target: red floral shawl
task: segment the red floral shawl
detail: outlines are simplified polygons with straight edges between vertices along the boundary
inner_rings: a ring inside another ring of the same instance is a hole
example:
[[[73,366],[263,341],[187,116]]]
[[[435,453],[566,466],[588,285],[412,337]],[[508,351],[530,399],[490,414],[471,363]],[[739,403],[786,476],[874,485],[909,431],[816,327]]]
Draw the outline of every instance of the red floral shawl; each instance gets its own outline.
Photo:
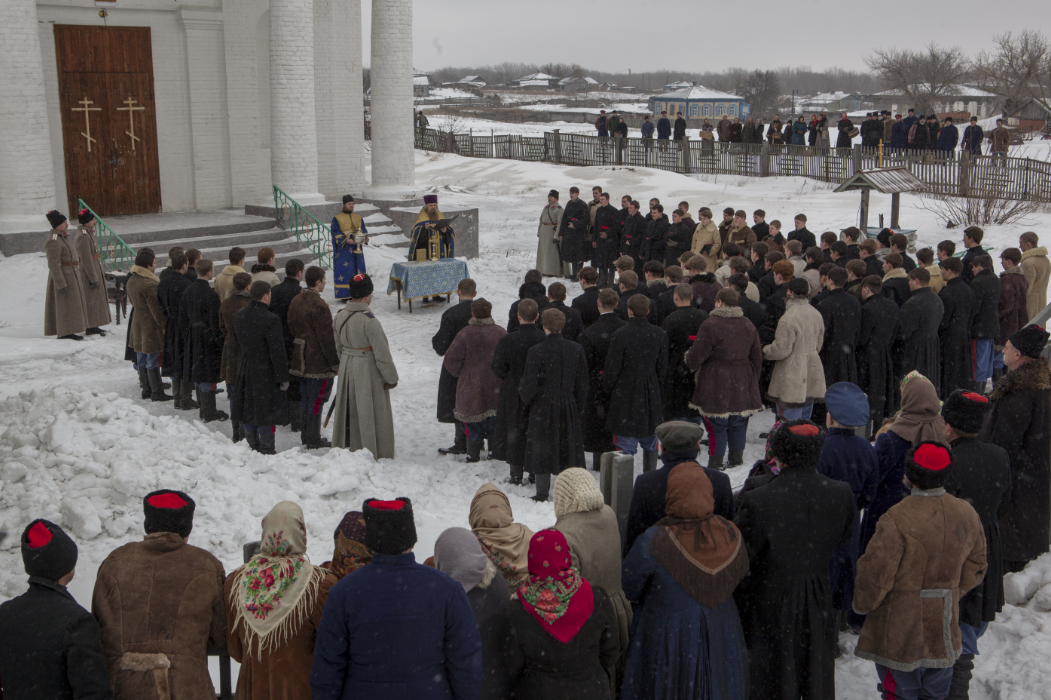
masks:
[[[533,535],[529,544],[528,561],[529,578],[526,583],[517,590],[516,594],[526,611],[539,622],[542,628],[560,642],[567,643],[577,634],[590,617],[594,609],[594,596],[590,584],[580,576],[579,571],[572,566],[569,546],[563,534],[555,530],[543,530]]]

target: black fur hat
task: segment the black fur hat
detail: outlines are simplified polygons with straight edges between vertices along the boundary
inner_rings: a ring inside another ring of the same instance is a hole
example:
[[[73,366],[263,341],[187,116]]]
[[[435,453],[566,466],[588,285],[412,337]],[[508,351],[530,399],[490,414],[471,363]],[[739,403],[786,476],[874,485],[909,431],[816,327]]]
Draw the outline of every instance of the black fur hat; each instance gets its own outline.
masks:
[[[371,277],[363,273],[361,273],[348,280],[349,294],[349,299],[361,299],[366,297],[373,293],[374,287]]]
[[[1028,325],[1017,331],[1010,336],[1009,340],[1014,347],[1023,355],[1034,359],[1039,358],[1049,338],[1048,332],[1042,327],[1035,325]]]
[[[164,489],[149,493],[143,500],[145,517],[144,528],[147,534],[167,532],[172,532],[186,538],[192,530],[195,501],[184,492]]]
[[[770,453],[784,464],[791,468],[800,467],[815,467],[819,461],[825,436],[823,431],[815,424],[807,420],[800,420],[783,423],[770,439]]]
[[[365,523],[365,533],[364,544],[375,553],[382,555],[397,555],[406,552],[417,542],[417,534],[415,526],[411,501],[408,497],[399,497],[390,501],[382,501],[375,499],[366,499],[363,505],[363,512]]]
[[[924,441],[912,448],[907,455],[905,467],[906,478],[916,487],[923,490],[929,490],[943,487],[951,471],[952,463],[952,452],[942,444],[934,441]]]
[[[95,219],[95,217],[88,208],[84,208],[77,212],[78,219],[78,223],[82,225],[86,224]]]
[[[973,392],[956,389],[943,403],[941,414],[946,423],[961,433],[976,434],[980,431],[986,414],[991,405],[986,397]]]
[[[51,210],[46,215],[48,221],[52,228],[56,228],[67,220],[66,216],[56,210]]]
[[[45,519],[36,519],[26,527],[21,538],[21,552],[26,573],[31,576],[57,581],[72,571],[76,565],[78,558],[78,547],[61,527]]]

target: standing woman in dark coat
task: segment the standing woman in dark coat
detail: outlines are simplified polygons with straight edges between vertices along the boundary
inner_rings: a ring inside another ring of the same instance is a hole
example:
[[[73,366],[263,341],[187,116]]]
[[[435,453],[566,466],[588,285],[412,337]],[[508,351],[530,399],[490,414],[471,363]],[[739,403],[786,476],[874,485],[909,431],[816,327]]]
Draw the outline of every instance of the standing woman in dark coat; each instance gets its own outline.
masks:
[[[836,148],[852,148],[852,138],[849,133],[854,129],[854,125],[847,116],[847,112],[841,112],[841,118],[837,124],[838,134]]]
[[[523,404],[519,392],[519,385],[525,369],[527,355],[530,348],[543,341],[545,333],[536,325],[539,316],[536,302],[529,298],[520,300],[515,319],[520,321],[516,330],[501,338],[496,347],[491,369],[501,382],[495,426],[495,438],[491,441],[493,457],[508,462],[510,469],[510,483],[521,484],[523,475],[528,417],[527,407]]]
[[[593,454],[592,466],[595,471],[599,471],[601,453],[616,451],[611,432],[605,427],[611,397],[603,386],[603,373],[613,334],[627,324],[615,311],[619,298],[612,289],[605,289],[599,293],[597,302],[600,313],[598,320],[583,332],[580,341],[585,353],[589,379],[588,400],[583,409],[584,451]]]
[[[465,528],[454,527],[447,529],[440,534],[434,546],[434,564],[437,569],[447,574],[463,586],[472,610],[481,639],[482,659],[482,679],[480,700],[504,700],[511,697],[512,686],[508,665],[508,657],[513,637],[511,630],[508,602],[510,592],[503,578],[481,548],[474,534]]]
[[[748,570],[748,554],[739,530],[732,522],[714,514],[713,486],[704,469],[691,462],[673,467],[667,481],[667,515],[636,540],[623,564],[623,579],[626,595],[637,603],[620,698],[627,700],[745,700],[748,696],[748,654],[733,592]]]
[[[799,116],[792,126],[792,134],[791,145],[802,146],[806,145],[807,126],[802,116]]]
[[[560,227],[557,235],[562,239],[560,248],[563,265],[571,266],[571,271],[562,270],[567,277],[575,277],[583,266],[582,262],[585,258],[590,259],[591,255],[585,240],[590,224],[590,212],[588,206],[579,196],[579,189],[575,186],[570,188],[570,200],[566,203],[560,223]]]
[[[467,326],[472,318],[471,303],[476,294],[476,283],[468,278],[460,281],[457,288],[458,303],[445,310],[442,315],[439,329],[432,338],[432,348],[439,357],[443,357],[450,347],[458,332]],[[440,423],[454,423],[454,443],[452,447],[439,449],[439,454],[467,454],[467,440],[463,424],[456,419],[454,414],[458,381],[445,367],[443,362],[439,378],[437,405],[437,418]]]
[[[556,530],[541,530],[530,540],[528,558],[529,580],[516,591],[508,604],[514,633],[510,666],[518,700],[607,700],[611,698],[615,664],[620,655],[616,616],[608,595],[601,587],[592,587],[572,565],[570,548],[564,536]]]
[[[268,309],[271,293],[269,284],[257,280],[250,288],[252,303],[237,313],[234,318],[233,331],[241,352],[241,363],[231,398],[233,420],[242,424],[246,440],[251,448],[264,454],[275,454],[274,426],[280,423],[286,414],[286,395],[290,374],[280,319]]]
[[[1051,527],[1051,505],[1047,496],[1051,485],[1051,368],[1041,354],[1048,340],[1048,333],[1040,326],[1027,326],[1011,336],[1004,350],[1005,365],[1011,370],[998,382],[990,396],[994,405],[979,436],[982,441],[998,445],[1007,451],[1011,462],[1012,494],[1008,505],[1001,514],[1000,521],[1005,572],[1021,571],[1027,562],[1048,551],[1049,531]]]
[[[873,431],[879,428],[887,418],[894,414],[896,389],[894,385],[894,371],[892,345],[897,333],[899,309],[897,305],[882,294],[882,280],[873,274],[864,278],[861,289],[862,300],[860,325],[857,349],[858,385],[868,395]]]
[[[541,317],[546,339],[530,349],[527,356],[526,367],[519,385],[520,396],[529,411],[524,470],[536,475],[537,492],[533,499],[539,501],[549,500],[551,475],[570,467],[585,467],[581,415],[587,399],[588,378],[586,362],[583,349],[579,344],[565,339],[561,333],[565,323],[565,316],[556,309],[546,309]]]
[[[740,610],[750,655],[751,697],[755,700],[774,698],[806,698],[810,700],[833,700],[835,696],[835,653],[838,635],[834,620],[829,575],[834,552],[849,540],[855,519],[854,497],[849,485],[820,475],[816,470],[824,438],[819,428],[807,420],[784,422],[771,437],[771,450],[780,470],[778,476],[763,487],[742,494],[735,520],[748,550],[750,573],[734,594]]]
[[[964,266],[958,258],[949,257],[939,263],[945,285],[938,294],[943,306],[943,314],[938,333],[940,346],[941,378],[939,395],[944,399],[958,389],[970,390],[973,379],[970,334],[975,305],[975,294],[969,285],[960,278]]]
[[[664,421],[686,420],[699,423],[699,410],[689,405],[695,388],[694,373],[685,365],[685,357],[696,338],[700,326],[709,316],[706,312],[692,305],[693,291],[691,285],[683,283],[676,286],[672,291],[676,309],[664,319],[662,327],[668,338],[668,364],[661,390]]]

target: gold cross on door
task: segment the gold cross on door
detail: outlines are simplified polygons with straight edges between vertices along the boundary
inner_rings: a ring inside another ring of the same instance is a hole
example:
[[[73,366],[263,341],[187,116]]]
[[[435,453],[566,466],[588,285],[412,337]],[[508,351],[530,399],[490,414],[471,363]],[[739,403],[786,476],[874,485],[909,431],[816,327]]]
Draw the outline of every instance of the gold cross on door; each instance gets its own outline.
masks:
[[[94,102],[88,99],[85,94],[85,98],[77,103],[84,106],[81,108],[71,108],[72,111],[79,112],[84,112],[85,116],[85,124],[86,132],[81,132],[81,135],[85,137],[87,141],[87,151],[91,153],[91,144],[97,141],[91,136],[90,117],[90,111],[102,111],[101,108],[90,107]]]
[[[146,109],[144,106],[133,106],[138,102],[130,96],[122,103],[128,105],[127,107],[117,108],[117,111],[129,111],[130,131],[125,132],[131,139],[131,146],[133,151],[136,151],[135,142],[141,139],[135,135],[134,111],[142,111]]]

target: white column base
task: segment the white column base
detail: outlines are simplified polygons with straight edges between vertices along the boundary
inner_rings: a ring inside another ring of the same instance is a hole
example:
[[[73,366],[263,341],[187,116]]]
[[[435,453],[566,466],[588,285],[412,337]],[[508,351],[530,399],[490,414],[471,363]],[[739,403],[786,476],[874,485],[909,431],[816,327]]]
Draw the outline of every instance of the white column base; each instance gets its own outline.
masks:
[[[323,204],[328,200],[323,194],[316,192],[311,193],[288,193],[289,196],[301,205],[308,205]]]
[[[406,200],[421,199],[424,193],[423,190],[415,187],[401,186],[369,186],[364,189],[364,194],[366,199],[373,199],[389,201],[394,200]]]

